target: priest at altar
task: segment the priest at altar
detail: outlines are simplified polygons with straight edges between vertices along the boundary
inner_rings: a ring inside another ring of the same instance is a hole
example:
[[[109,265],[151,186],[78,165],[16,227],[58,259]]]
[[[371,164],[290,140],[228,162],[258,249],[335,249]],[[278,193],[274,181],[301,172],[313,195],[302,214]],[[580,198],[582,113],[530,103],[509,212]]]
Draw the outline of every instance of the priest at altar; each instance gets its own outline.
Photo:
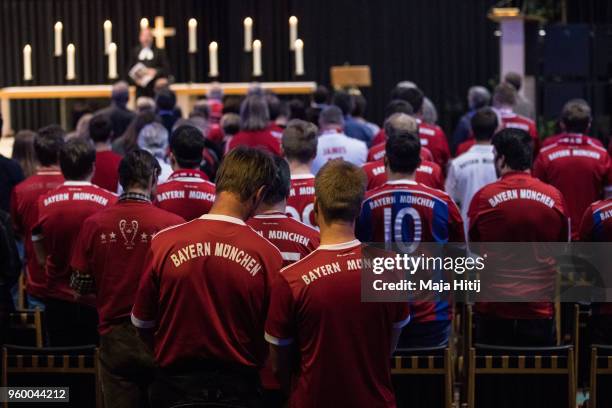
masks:
[[[130,55],[130,62],[128,66],[128,76],[132,84],[136,85],[137,89],[136,96],[154,96],[154,83],[159,78],[168,77],[170,74],[170,69],[168,59],[164,49],[155,46],[153,34],[150,28],[145,27],[141,29],[139,37],[139,45],[133,49]]]

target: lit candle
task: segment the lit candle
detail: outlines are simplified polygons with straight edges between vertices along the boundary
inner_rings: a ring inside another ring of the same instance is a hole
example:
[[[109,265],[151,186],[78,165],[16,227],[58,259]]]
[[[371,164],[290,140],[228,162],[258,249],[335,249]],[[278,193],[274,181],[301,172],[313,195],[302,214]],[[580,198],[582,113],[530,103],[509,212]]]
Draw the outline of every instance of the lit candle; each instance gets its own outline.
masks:
[[[69,80],[74,80],[75,78],[75,48],[74,44],[70,43],[67,47],[67,56],[66,54],[67,60],[67,70],[66,79]]]
[[[197,36],[196,32],[197,28],[197,21],[195,18],[191,18],[188,22],[188,29],[189,35],[188,52],[191,53],[196,53],[197,51]]]
[[[140,29],[143,30],[148,28],[149,26],[149,22],[147,18],[141,18],[140,23]]]
[[[117,45],[113,42],[111,42],[108,47],[108,79],[115,79],[118,77],[117,68]]]
[[[219,75],[218,70],[218,56],[217,54],[218,50],[218,46],[217,42],[214,41],[209,44],[209,77],[216,77]]]
[[[293,50],[295,49],[295,43],[298,37],[298,21],[297,17],[293,16],[292,15],[289,19],[289,39],[290,49]]]
[[[298,38],[295,42],[294,46],[295,52],[295,75],[299,76],[304,74],[304,66],[303,49],[304,45],[302,40]]]
[[[261,41],[256,39],[252,44],[253,56],[253,76],[261,76],[262,74],[262,70],[261,49],[262,45]]]
[[[252,51],[252,35],[253,19],[250,17],[246,17],[244,20],[244,51],[248,52]]]
[[[112,40],[112,24],[110,20],[106,20],[103,24],[104,34],[104,50],[105,54],[109,54],[109,45],[111,44]]]
[[[32,80],[32,73],[31,52],[31,47],[28,43],[24,47],[23,52],[24,68],[24,77],[23,77],[25,81],[29,81]]]
[[[54,55],[57,56],[61,56],[62,54],[62,33],[63,27],[62,23],[59,21],[55,23],[54,28],[54,36],[55,42]]]

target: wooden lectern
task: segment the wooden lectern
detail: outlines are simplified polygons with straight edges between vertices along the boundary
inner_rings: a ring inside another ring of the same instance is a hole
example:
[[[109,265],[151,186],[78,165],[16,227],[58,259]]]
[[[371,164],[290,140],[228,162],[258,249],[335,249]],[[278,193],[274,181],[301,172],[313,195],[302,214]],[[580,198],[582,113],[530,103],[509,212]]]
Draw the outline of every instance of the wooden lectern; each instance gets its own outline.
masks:
[[[369,66],[356,66],[344,65],[342,66],[333,66],[330,70],[330,74],[332,86],[336,89],[366,87],[371,86],[371,74]]]

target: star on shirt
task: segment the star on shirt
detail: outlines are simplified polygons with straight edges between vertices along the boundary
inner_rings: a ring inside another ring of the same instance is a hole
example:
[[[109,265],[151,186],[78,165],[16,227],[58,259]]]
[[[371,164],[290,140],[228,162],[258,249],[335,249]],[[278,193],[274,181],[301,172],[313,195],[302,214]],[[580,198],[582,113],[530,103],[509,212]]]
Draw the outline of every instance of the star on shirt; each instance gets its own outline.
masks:
[[[113,232],[112,231],[109,235],[109,236],[111,240],[116,238],[116,234]]]
[[[106,234],[102,233],[100,236],[101,240],[106,240]]]
[[[147,235],[146,233],[142,233],[141,236],[142,240],[146,240],[147,239]]]

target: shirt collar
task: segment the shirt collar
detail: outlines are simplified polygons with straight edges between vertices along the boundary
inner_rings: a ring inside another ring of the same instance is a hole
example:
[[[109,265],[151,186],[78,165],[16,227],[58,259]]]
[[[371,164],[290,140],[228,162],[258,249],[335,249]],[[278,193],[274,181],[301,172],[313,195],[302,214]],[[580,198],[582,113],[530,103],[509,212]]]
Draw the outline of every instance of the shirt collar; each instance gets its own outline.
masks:
[[[203,180],[205,179],[204,174],[204,173],[199,170],[195,169],[180,169],[175,171],[169,176],[168,180],[179,179],[183,178],[198,179]]]
[[[40,167],[36,170],[36,174],[39,175],[61,175],[61,171],[59,167],[57,166],[49,166],[47,167]]]
[[[468,151],[477,151],[484,152],[488,153],[493,152],[493,145],[489,144],[487,145],[476,144],[472,145]]]
[[[531,174],[523,171],[511,171],[501,176],[500,179],[503,179],[511,177],[531,177]]]
[[[64,186],[90,186],[94,185],[90,182],[88,181],[86,181],[68,180],[63,183]]]
[[[360,245],[362,243],[357,239],[354,240],[337,244],[324,245],[320,245],[317,249],[318,250],[339,250],[352,248]]]
[[[225,215],[217,214],[205,214],[200,217],[199,218],[203,220],[209,220],[222,221],[231,223],[239,225],[246,226],[245,222],[239,218]]]
[[[262,214],[258,214],[253,218],[262,219],[272,219],[287,218],[287,215],[281,212],[275,211],[269,211],[271,212],[260,213]]]
[[[294,174],[296,175],[291,175],[291,180],[295,180],[310,179],[316,177],[312,174]]]
[[[414,180],[404,179],[399,179],[397,180],[391,180],[386,182],[386,184],[392,185],[396,185],[407,184],[415,185],[419,184]]]

